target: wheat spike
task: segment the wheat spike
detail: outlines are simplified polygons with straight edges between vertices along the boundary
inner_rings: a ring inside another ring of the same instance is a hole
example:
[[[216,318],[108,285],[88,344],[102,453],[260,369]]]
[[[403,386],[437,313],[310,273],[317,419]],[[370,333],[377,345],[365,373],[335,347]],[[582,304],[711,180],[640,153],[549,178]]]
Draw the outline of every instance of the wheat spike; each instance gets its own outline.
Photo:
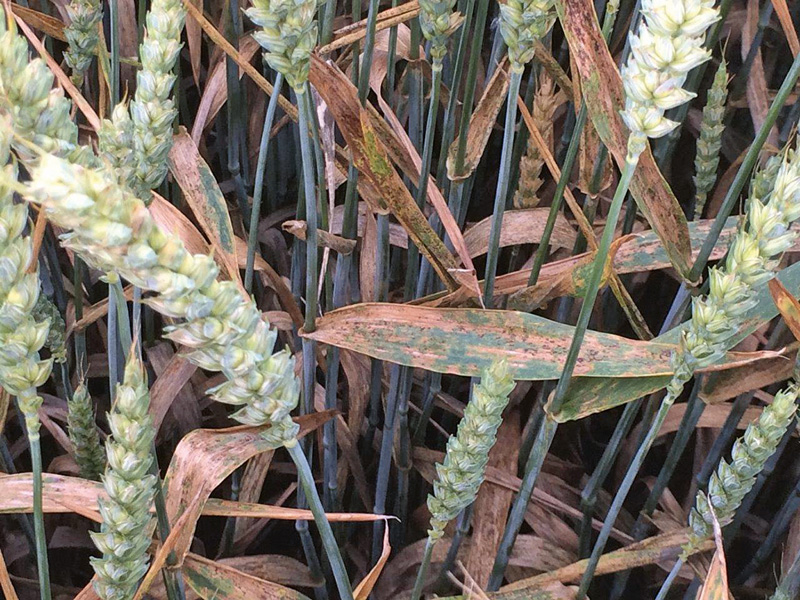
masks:
[[[147,569],[152,519],[150,512],[156,477],[149,473],[153,462],[151,448],[155,433],[149,411],[150,398],[144,372],[135,352],[131,352],[131,357],[126,365],[123,383],[118,384],[114,403],[107,417],[112,434],[106,443],[108,463],[102,479],[108,498],[99,501],[102,524],[100,533],[90,532],[93,542],[103,554],[102,558],[89,559],[96,574],[94,588],[101,600],[130,600]]]
[[[694,180],[696,191],[696,198],[695,215],[701,217],[709,193],[715,184],[720,157],[721,142],[724,129],[723,119],[727,97],[727,89],[728,77],[726,60],[722,59],[718,68],[711,87],[708,92],[706,104],[704,108],[700,129],[700,135],[697,141],[697,150],[695,160],[695,173]]]
[[[72,70],[72,80],[77,85],[81,85],[85,73],[91,64],[99,39],[98,28],[103,16],[102,3],[98,0],[73,0],[67,5],[66,10],[71,22],[65,29],[64,33],[69,45],[69,49],[64,55],[65,62]]]
[[[31,238],[22,234],[27,221],[27,207],[23,204],[14,204],[12,185],[17,179],[17,166],[10,153],[12,127],[0,118],[0,162],[2,173],[0,177],[0,385],[17,398],[26,423],[29,437],[37,437],[40,426],[38,410],[43,400],[35,390],[49,378],[53,359],[41,360],[38,353],[47,339],[49,321],[36,322],[32,314],[39,295],[38,271],[30,271],[33,261],[33,246]]]
[[[526,151],[520,162],[518,188],[514,196],[514,206],[518,209],[534,208],[541,202],[538,193],[543,181],[540,175],[545,162],[532,136],[528,136]],[[539,85],[535,96],[531,114],[539,132],[549,148],[552,149],[553,141],[553,118],[556,110],[563,101],[563,94],[557,91],[553,80],[547,73],[542,72],[539,78]]]
[[[766,406],[758,420],[750,424],[743,435],[734,444],[730,463],[722,459],[716,471],[711,477],[707,493],[699,492],[689,518],[690,534],[688,542],[682,546],[682,559],[686,560],[704,541],[713,535],[713,518],[711,509],[722,526],[728,523],[746,495],[752,488],[758,475],[774,452],[795,417],[798,385],[793,383],[777,394],[770,405]]]
[[[531,61],[534,55],[534,44],[547,33],[554,23],[556,18],[555,8],[555,0],[508,0],[500,5],[500,30],[508,49],[508,54],[512,70],[521,73],[527,63]]]
[[[95,422],[95,413],[92,401],[85,383],[81,382],[77,387],[68,403],[68,429],[69,437],[74,447],[74,454],[81,476],[87,479],[98,480],[105,469],[106,464],[105,453],[101,444]]]
[[[646,139],[660,137],[672,131],[678,124],[664,117],[665,111],[685,103],[696,95],[683,88],[688,72],[710,58],[709,51],[703,48],[706,30],[719,19],[718,11],[714,6],[716,0],[642,0],[641,11],[644,18],[637,32],[629,35],[631,53],[621,71],[626,98],[625,108],[622,113],[623,119],[631,131],[629,142],[629,155],[639,157],[646,144]]]
[[[160,185],[167,173],[167,157],[172,145],[172,126],[178,112],[170,96],[175,82],[174,68],[182,45],[180,40],[186,13],[181,0],[154,0],[146,17],[146,33],[138,52],[143,67],[137,74],[137,89],[128,111],[123,104],[115,108],[110,119],[103,122],[98,136],[100,152],[114,164],[121,180],[125,182],[148,204],[151,198],[150,191]]]
[[[419,4],[420,8],[419,21],[421,30],[424,36],[431,44],[430,53],[432,61],[432,70],[442,70],[442,62],[447,52],[446,44],[452,31],[451,27],[453,22],[457,17],[457,13],[453,12],[456,0],[420,0]]]
[[[308,78],[311,53],[316,45],[318,32],[315,16],[317,9],[317,0],[254,0],[252,7],[245,11],[251,21],[261,28],[252,35],[264,49],[266,60],[272,68],[283,74],[287,81],[295,91],[302,91]]]
[[[40,322],[49,321],[50,325],[47,338],[45,345],[50,351],[51,355],[55,362],[60,363],[65,362],[67,358],[66,337],[66,324],[58,309],[52,301],[44,294],[40,294],[34,307],[32,313],[34,320]]]
[[[118,183],[108,171],[86,168],[46,154],[31,170],[32,177],[28,198],[44,207],[51,222],[71,231],[62,237],[63,244],[82,255],[87,263],[105,272],[115,272],[143,290],[155,292],[146,302],[160,313],[185,322],[167,328],[167,337],[191,350],[187,357],[202,368],[223,372],[229,380],[209,392],[218,401],[242,407],[232,416],[242,423],[252,425],[272,424],[265,435],[277,445],[294,442],[298,428],[289,415],[298,402],[299,387],[293,372],[294,359],[286,350],[272,354],[277,335],[263,318],[252,299],[246,299],[234,283],[217,281],[218,268],[210,256],[189,254],[179,238],[158,228],[143,202]]]
[[[467,405],[455,435],[449,438],[444,461],[436,466],[437,475],[433,494],[428,496],[428,506],[432,516],[428,533],[430,538],[435,541],[442,537],[445,526],[475,499],[484,477],[489,453],[496,440],[496,433],[502,422],[502,415],[515,384],[505,362],[496,362],[484,372],[480,383],[474,387],[472,398]]]

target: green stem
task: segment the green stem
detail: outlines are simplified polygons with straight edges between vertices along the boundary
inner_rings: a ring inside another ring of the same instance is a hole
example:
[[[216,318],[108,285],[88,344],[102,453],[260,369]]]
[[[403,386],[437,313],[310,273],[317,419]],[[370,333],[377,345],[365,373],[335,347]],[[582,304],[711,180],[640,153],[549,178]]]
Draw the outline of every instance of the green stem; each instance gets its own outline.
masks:
[[[507,98],[504,132],[499,172],[490,231],[485,273],[484,294],[484,303],[487,308],[492,308],[494,293],[494,285],[500,248],[499,244],[503,217],[507,198],[517,111],[516,105],[522,77],[522,71],[512,68],[510,83]]]
[[[266,166],[266,160],[268,155],[270,135],[281,91],[283,80],[283,76],[279,71],[274,82],[273,91],[268,106],[259,147],[259,154],[255,179],[248,237],[245,277],[244,282],[245,288],[249,294],[252,289],[254,270],[255,255],[258,243],[258,222],[260,216]]]
[[[612,529],[630,490],[647,455],[670,409],[680,391],[669,391],[661,403],[657,414],[644,439],[640,445],[613,500],[581,579],[579,589],[574,600],[584,600],[598,564],[604,550]]]
[[[41,600],[51,600],[51,594],[46,535],[43,516],[43,501],[42,462],[40,440],[40,435],[29,428],[28,433],[32,465],[33,485],[33,509],[34,533],[37,552],[36,557]]]
[[[489,582],[488,590],[494,591],[500,587],[516,537],[522,524],[529,500],[545,458],[556,432],[557,424],[549,415],[558,412],[566,398],[567,392],[602,279],[608,254],[623,202],[638,162],[638,156],[629,156],[625,163],[620,180],[614,195],[592,269],[570,347],[544,423],[531,450],[526,466],[520,491],[517,495],[499,547]]]
[[[424,206],[424,202],[426,197],[430,171],[438,110],[440,92],[442,80],[442,71],[441,64],[438,65],[434,64],[432,75],[430,102],[426,123],[420,174],[417,187],[416,200],[418,206]]]
[[[312,513],[317,526],[332,569],[341,600],[353,600],[353,595],[345,565],[329,522],[325,513],[306,457],[298,443],[294,442],[286,446],[287,449],[297,468],[299,478],[305,493]]]
[[[120,100],[120,67],[119,44],[119,14],[117,0],[109,0],[110,39],[111,50],[110,53],[110,81],[112,106],[116,106]]]
[[[417,575],[411,596],[411,600],[420,600],[423,590],[427,573],[430,565],[433,550],[436,542],[429,536],[428,536],[423,554],[422,561],[418,570]]]

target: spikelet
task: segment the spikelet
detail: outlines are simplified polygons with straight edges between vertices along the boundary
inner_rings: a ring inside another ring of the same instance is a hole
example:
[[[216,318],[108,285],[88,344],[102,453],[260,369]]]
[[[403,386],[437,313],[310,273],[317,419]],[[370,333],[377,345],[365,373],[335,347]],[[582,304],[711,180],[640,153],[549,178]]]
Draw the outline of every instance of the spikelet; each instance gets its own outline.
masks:
[[[22,234],[28,218],[26,204],[15,204],[11,185],[17,178],[17,167],[10,155],[11,124],[0,118],[0,235],[0,386],[16,397],[24,417],[29,438],[37,439],[40,426],[37,412],[42,402],[35,389],[46,381],[51,371],[52,359],[41,360],[38,354],[48,336],[48,321],[36,322],[31,315],[39,294],[39,281],[37,271],[28,272],[33,263],[33,247],[31,238]]]
[[[555,5],[555,0],[507,0],[500,4],[500,17],[499,21],[500,31],[507,46],[511,69],[516,72],[521,73],[534,56],[534,46],[537,41],[544,37],[556,20]]]
[[[690,533],[688,542],[683,545],[682,559],[686,560],[704,541],[713,535],[713,520],[711,508],[722,526],[729,522],[744,498],[753,486],[758,475],[774,452],[794,418],[796,411],[796,402],[799,390],[796,382],[775,395],[772,403],[764,409],[758,420],[750,424],[743,435],[734,444],[730,463],[722,459],[716,471],[711,477],[707,493],[699,492],[689,518]]]
[[[52,301],[44,294],[40,294],[32,312],[33,317],[36,322],[40,322],[49,321],[50,324],[47,339],[44,344],[50,351],[51,355],[55,362],[60,363],[65,362],[67,357],[66,338],[66,324],[58,309]]]
[[[699,218],[702,214],[709,193],[715,183],[719,162],[722,136],[724,129],[723,119],[727,97],[727,88],[728,78],[726,62],[723,57],[707,95],[707,100],[703,112],[695,160],[695,173],[694,180],[696,191],[695,215]]]
[[[786,155],[782,152],[771,156],[756,171],[751,180],[749,194],[749,198],[757,198],[763,201],[770,192],[774,186],[778,172]]]
[[[92,401],[85,383],[81,382],[77,387],[68,403],[68,434],[74,448],[75,459],[82,477],[93,480],[98,480],[105,469],[106,464],[105,453],[101,444],[95,422],[95,413]]]
[[[294,443],[298,428],[289,415],[299,400],[299,386],[293,372],[294,359],[287,350],[272,354],[277,335],[262,316],[252,299],[245,298],[234,282],[217,282],[218,267],[210,256],[189,254],[178,237],[159,229],[144,204],[105,171],[85,168],[46,154],[31,170],[28,198],[44,207],[51,222],[71,231],[61,237],[65,246],[80,254],[88,264],[105,272],[114,272],[144,290],[157,293],[146,301],[154,309],[167,316],[185,322],[167,328],[167,337],[191,350],[186,357],[202,368],[223,372],[228,381],[209,391],[216,400],[241,407],[232,417],[249,425],[272,424],[264,434],[275,446]]]
[[[719,17],[714,0],[642,0],[641,11],[644,18],[636,34],[630,33],[630,55],[621,72],[627,102],[621,116],[631,131],[628,144],[630,157],[638,157],[644,149],[648,137],[660,137],[671,132],[678,124],[664,117],[665,111],[689,101],[695,95],[682,88],[689,72],[709,58],[710,54],[703,46],[706,31]]]
[[[431,44],[430,52],[433,70],[441,70],[444,57],[448,51],[446,45],[451,32],[452,21],[458,16],[453,11],[455,4],[455,0],[420,0],[419,4],[420,8],[419,18],[420,28],[424,36]]]
[[[308,77],[311,53],[316,44],[318,32],[315,16],[317,9],[317,0],[254,0],[252,7],[246,10],[247,17],[261,28],[253,34],[254,39],[264,48],[266,61],[275,70],[283,74],[286,80],[296,92],[303,92]]]
[[[449,438],[444,461],[436,466],[437,478],[434,484],[434,493],[428,496],[428,505],[431,515],[429,537],[433,543],[444,535],[445,525],[474,501],[484,477],[489,453],[495,442],[497,431],[502,422],[502,415],[515,384],[509,373],[507,364],[502,361],[494,363],[484,372],[480,383],[474,387],[472,398],[467,405],[455,435]]]
[[[108,465],[102,480],[108,499],[99,501],[102,524],[100,533],[90,532],[94,544],[103,554],[102,558],[89,559],[96,574],[94,588],[101,600],[130,600],[147,569],[152,520],[150,512],[156,478],[149,473],[153,461],[151,448],[155,433],[149,410],[150,398],[143,368],[135,353],[131,351],[131,357],[126,365],[123,384],[118,384],[115,400],[108,417],[111,435],[106,443]]]
[[[544,161],[532,136],[528,136],[526,151],[520,162],[519,171],[519,185],[514,197],[514,207],[520,209],[533,208],[539,204],[538,191],[543,183],[540,176]],[[553,80],[544,70],[539,77],[539,85],[535,96],[531,113],[535,124],[546,144],[552,149],[553,141],[553,118],[556,110],[563,100],[563,94],[557,91]]]
[[[141,199],[149,203],[151,190],[159,186],[166,176],[168,154],[172,146],[172,127],[177,112],[171,94],[175,80],[174,69],[182,45],[180,40],[186,14],[181,0],[154,0],[146,17],[146,33],[139,50],[142,68],[137,74],[137,89],[128,113],[124,106],[114,108],[111,119],[104,122],[99,133],[99,143],[101,154],[112,159],[121,181],[125,181]],[[131,139],[133,145],[127,145]]]
[[[44,151],[66,157],[85,164],[98,164],[90,149],[78,145],[78,129],[70,115],[71,103],[60,88],[53,89],[54,75],[40,58],[29,60],[27,41],[17,33],[15,23],[8,24],[3,8],[0,4],[0,111],[10,117],[10,124],[19,136],[38,146]],[[15,141],[12,145],[22,157],[30,157],[30,149]]]
[[[92,59],[99,40],[98,26],[103,16],[101,0],[73,0],[67,5],[66,10],[71,22],[65,29],[64,33],[70,48],[64,55],[65,62],[72,70],[72,80],[77,85],[81,85],[85,73],[91,64]]]
[[[667,389],[673,399],[679,395],[682,388],[696,369],[718,362],[729,347],[728,341],[742,325],[743,314],[754,305],[755,288],[769,279],[780,255],[791,246],[797,234],[790,230],[791,223],[800,217],[800,155],[794,150],[788,150],[775,178],[774,185],[765,205],[757,196],[749,200],[745,226],[738,231],[732,243],[724,266],[712,268],[709,274],[709,294],[704,298],[698,297],[693,300],[691,321],[682,336],[678,350],[672,354],[672,364],[675,374]]]

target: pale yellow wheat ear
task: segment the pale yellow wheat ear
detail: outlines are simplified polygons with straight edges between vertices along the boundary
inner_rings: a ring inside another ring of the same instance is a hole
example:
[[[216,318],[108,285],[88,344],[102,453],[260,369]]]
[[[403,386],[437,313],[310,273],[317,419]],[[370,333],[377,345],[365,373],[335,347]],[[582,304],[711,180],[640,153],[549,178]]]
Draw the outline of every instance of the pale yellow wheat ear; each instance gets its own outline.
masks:
[[[747,494],[753,486],[759,473],[763,470],[767,461],[774,453],[787,430],[794,420],[797,408],[798,384],[793,383],[774,397],[772,403],[765,407],[757,420],[749,425],[742,437],[736,440],[732,449],[730,462],[723,459],[711,477],[707,492],[698,492],[689,520],[690,533],[688,542],[682,546],[681,558],[685,560],[707,539],[713,535],[713,512],[722,527],[729,522]]]
[[[125,371],[123,383],[118,384],[111,410],[107,415],[111,434],[106,443],[108,462],[102,480],[108,499],[98,501],[102,522],[100,533],[90,532],[93,541],[104,556],[90,559],[96,575],[94,588],[101,600],[131,600],[140,580],[147,570],[149,559],[147,551],[150,544],[153,521],[150,511],[156,480],[150,472],[153,460],[152,445],[155,433],[149,412],[150,398],[144,368],[135,353],[131,353]]]
[[[50,221],[70,231],[62,237],[62,244],[80,254],[88,264],[102,271],[114,273],[146,291],[156,292],[146,301],[154,310],[181,322],[166,328],[167,337],[189,349],[187,357],[202,368],[223,373],[228,381],[209,391],[213,399],[239,407],[232,417],[247,425],[272,425],[263,434],[277,446],[294,442],[298,427],[289,416],[299,400],[299,386],[293,371],[294,359],[288,351],[273,352],[277,336],[251,299],[243,297],[237,285],[230,281],[217,281],[218,267],[209,255],[191,255],[178,237],[159,228],[142,202],[105,169],[90,169],[51,155],[44,155],[31,169],[31,179],[26,196],[43,207]]]
[[[318,29],[315,17],[318,5],[317,0],[254,0],[252,7],[245,11],[251,21],[261,27],[252,35],[265,51],[265,57],[270,66],[284,76],[291,87],[296,91],[302,91],[308,78],[311,54],[317,42]]]
[[[518,209],[534,208],[540,203],[541,199],[538,194],[543,182],[541,174],[544,163],[544,158],[533,138],[529,136],[527,142],[526,151],[520,162],[518,188],[514,196],[514,207]],[[557,89],[553,80],[546,72],[542,71],[532,107],[532,117],[548,148],[552,151],[554,136],[553,120],[556,111],[566,99],[563,93]]]
[[[184,26],[186,12],[181,0],[153,0],[146,17],[145,35],[138,52],[143,68],[137,73],[136,93],[128,108],[122,103],[112,111],[111,119],[104,121],[98,133],[98,142],[100,153],[113,164],[121,181],[125,182],[147,204],[151,199],[150,191],[161,184],[167,173],[167,158],[172,145],[172,130],[177,111],[171,94],[175,81],[174,69],[181,49],[181,34]]]
[[[508,0],[500,5],[500,17],[499,21],[500,31],[506,43],[512,71],[521,73],[524,68],[533,58],[535,43],[541,39],[549,30],[556,21],[555,0]]]

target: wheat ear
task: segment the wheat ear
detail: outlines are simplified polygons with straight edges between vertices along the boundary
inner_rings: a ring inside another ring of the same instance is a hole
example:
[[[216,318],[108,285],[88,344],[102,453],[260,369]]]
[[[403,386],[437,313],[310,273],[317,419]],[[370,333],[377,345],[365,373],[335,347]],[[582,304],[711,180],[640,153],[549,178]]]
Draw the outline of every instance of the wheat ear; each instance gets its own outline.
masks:
[[[105,469],[106,463],[105,453],[100,441],[95,421],[95,412],[92,400],[85,383],[81,382],[77,387],[68,403],[68,433],[74,448],[75,459],[82,477],[92,480],[98,480]]]
[[[43,401],[36,391],[49,377],[53,359],[42,360],[38,354],[47,339],[49,322],[38,322],[31,316],[40,291],[39,286],[38,270],[34,268],[33,245],[30,237],[22,235],[27,222],[27,208],[25,204],[15,203],[13,187],[17,180],[17,166],[11,154],[11,125],[6,118],[0,118],[0,385],[10,394],[17,397],[18,406],[23,416],[30,449],[32,463],[34,528],[41,600],[50,600],[49,572],[42,506],[42,466],[38,411]]]
[[[715,183],[720,157],[720,152],[724,127],[723,121],[727,96],[728,73],[726,61],[722,59],[716,73],[711,87],[708,92],[701,123],[695,160],[695,171],[694,182],[696,191],[695,196],[695,213],[698,218],[702,216],[703,211],[708,195]]]
[[[746,495],[754,485],[756,478],[774,452],[795,417],[798,392],[798,383],[792,383],[789,387],[776,394],[771,404],[765,407],[757,420],[748,426],[743,436],[736,440],[733,447],[730,462],[722,460],[710,480],[707,493],[698,492],[695,503],[689,517],[690,534],[688,542],[683,545],[681,559],[685,560],[707,539],[713,535],[713,520],[711,509],[722,526],[728,523]]]
[[[8,21],[4,9],[0,4],[0,111],[10,117],[9,132],[13,130],[20,138],[33,143],[44,151],[66,157],[74,161],[95,165],[99,164],[90,148],[78,146],[78,129],[70,114],[72,103],[65,97],[62,88],[53,88],[54,76],[41,58],[29,59],[27,40],[18,34],[14,20]],[[11,146],[24,158],[32,158],[31,152],[26,145],[14,139]]]
[[[642,0],[641,11],[644,19],[637,32],[629,37],[631,51],[628,60],[621,70],[626,99],[626,103],[622,115],[631,132],[628,144],[630,153],[637,155],[643,150],[647,138],[661,137],[674,129],[679,124],[664,117],[665,111],[685,103],[696,95],[683,88],[688,72],[710,58],[709,51],[703,47],[706,31],[719,17],[714,0]]]
[[[147,552],[150,543],[153,521],[150,512],[156,478],[149,472],[152,464],[151,448],[155,434],[149,410],[150,399],[145,374],[135,352],[131,352],[131,357],[126,365],[123,383],[118,384],[114,402],[108,416],[111,435],[105,444],[109,463],[101,480],[109,499],[98,501],[102,522],[100,533],[90,532],[93,541],[104,556],[90,559],[96,575],[94,588],[101,600],[130,600],[147,568],[149,560]]]
[[[317,0],[254,0],[252,6],[245,11],[251,21],[261,27],[252,35],[265,51],[265,57],[270,67],[281,73],[294,91],[303,90],[308,77],[311,53],[316,45],[318,30],[315,16],[317,9]]]
[[[115,272],[144,290],[157,293],[145,301],[160,313],[185,322],[167,328],[167,337],[191,350],[186,357],[203,368],[224,373],[228,380],[209,392],[218,401],[242,407],[232,417],[243,423],[251,425],[272,424],[271,429],[264,434],[278,446],[294,440],[298,429],[289,415],[298,402],[298,387],[293,371],[293,357],[285,350],[272,354],[276,336],[251,299],[245,298],[234,283],[217,281],[218,268],[210,256],[189,254],[179,238],[158,228],[144,204],[104,170],[88,169],[51,155],[44,155],[32,169],[29,199],[43,205],[51,222],[72,231],[62,237],[64,245],[81,254],[89,264],[105,272]]]
[[[508,0],[500,5],[500,17],[499,22],[500,30],[508,49],[508,54],[511,65],[513,71],[521,72],[534,56],[534,46],[551,28],[556,18],[555,9],[555,0]]]
[[[71,22],[65,29],[64,33],[70,48],[64,55],[65,62],[72,70],[72,80],[77,85],[81,85],[85,73],[91,64],[99,39],[98,27],[103,17],[102,3],[98,0],[73,0],[67,5],[66,10]]]
[[[513,200],[515,208],[522,209],[533,208],[541,202],[538,193],[543,181],[541,177],[541,172],[544,165],[544,159],[533,137],[529,136],[527,142],[526,151],[520,162],[518,187]],[[531,113],[538,130],[549,148],[552,149],[553,139],[553,118],[556,110],[563,100],[563,95],[557,91],[553,79],[545,72],[540,73],[538,89],[535,96]]]
[[[497,431],[502,422],[502,413],[507,405],[515,383],[505,362],[501,361],[493,364],[484,371],[480,383],[473,388],[473,394],[465,409],[455,435],[448,440],[444,461],[436,466],[437,477],[433,486],[434,490],[427,502],[431,517],[425,551],[412,594],[412,600],[418,600],[421,595],[434,544],[443,536],[446,525],[475,500],[484,478],[490,452],[495,443]]]
[[[115,106],[111,119],[103,122],[98,137],[100,153],[112,162],[117,169],[121,181],[125,181],[138,196],[149,204],[150,191],[160,185],[167,173],[167,157],[172,146],[172,126],[178,112],[170,96],[175,82],[174,68],[182,46],[180,40],[186,13],[181,0],[154,0],[146,17],[146,33],[138,51],[143,68],[137,73],[137,89],[128,111],[124,105]]]

